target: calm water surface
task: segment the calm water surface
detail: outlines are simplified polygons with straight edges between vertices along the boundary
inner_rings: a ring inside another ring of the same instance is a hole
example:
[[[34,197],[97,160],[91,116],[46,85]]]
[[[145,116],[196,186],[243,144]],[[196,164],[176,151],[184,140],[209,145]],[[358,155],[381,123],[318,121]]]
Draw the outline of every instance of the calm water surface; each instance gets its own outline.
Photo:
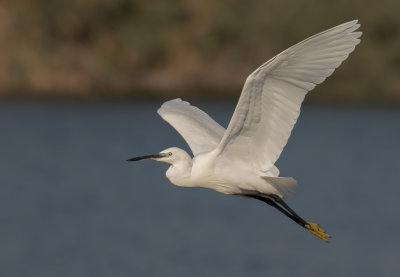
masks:
[[[297,195],[287,201],[304,218],[321,224],[334,237],[327,245],[264,203],[221,194],[203,189],[188,189],[173,187],[164,176],[168,165],[147,161],[135,164],[123,162],[132,156],[157,152],[171,146],[187,147],[182,139],[156,113],[159,103],[94,104],[4,103],[0,105],[0,169],[0,276],[232,276],[399,276],[400,235],[400,110],[318,108],[306,106],[278,163],[282,176],[294,176],[300,184]],[[233,110],[233,105],[214,105],[200,102],[200,106],[225,126]]]

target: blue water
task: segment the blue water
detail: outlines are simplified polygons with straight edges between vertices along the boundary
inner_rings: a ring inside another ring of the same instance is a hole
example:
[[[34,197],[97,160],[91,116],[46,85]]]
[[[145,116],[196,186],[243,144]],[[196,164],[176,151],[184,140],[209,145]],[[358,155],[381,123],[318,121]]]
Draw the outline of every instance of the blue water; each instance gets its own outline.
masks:
[[[164,176],[167,165],[149,161],[128,164],[125,159],[138,155],[157,152],[171,146],[187,147],[181,138],[155,113],[160,103],[131,103],[120,104],[0,103],[0,223],[0,276],[275,276],[398,276],[400,269],[400,204],[400,110],[303,107],[303,112],[278,163],[282,176],[294,176],[300,184],[297,194],[287,201],[303,218],[321,224],[333,237],[330,243],[324,243],[264,203],[196,188],[189,189],[173,187]],[[226,126],[234,105],[199,103],[201,107]]]

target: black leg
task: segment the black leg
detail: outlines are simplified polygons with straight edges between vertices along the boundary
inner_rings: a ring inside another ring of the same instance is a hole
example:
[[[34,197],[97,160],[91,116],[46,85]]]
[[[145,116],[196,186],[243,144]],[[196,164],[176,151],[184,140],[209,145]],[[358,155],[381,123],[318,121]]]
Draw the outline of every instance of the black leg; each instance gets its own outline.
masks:
[[[293,210],[286,204],[282,198],[276,195],[273,194],[269,196],[275,200],[273,201],[275,201],[281,205],[289,212],[300,222],[303,227],[308,223],[303,219]]]
[[[328,242],[328,238],[331,236],[325,232],[317,223],[307,222],[298,215],[284,202],[282,198],[278,196],[273,194],[269,195],[258,195],[246,194],[241,196],[250,197],[262,201],[267,204],[272,206],[284,214],[297,223],[301,226],[309,230],[313,234],[320,238],[326,242]]]
[[[282,200],[282,203],[280,197],[276,195],[266,197],[258,195],[245,195],[247,196],[261,201],[267,204],[272,206],[284,214],[297,223],[303,227],[308,223],[305,221],[300,217]],[[278,203],[282,205],[284,208],[278,205]],[[287,209],[285,211],[284,207],[285,208]],[[280,200],[276,200],[279,198]]]

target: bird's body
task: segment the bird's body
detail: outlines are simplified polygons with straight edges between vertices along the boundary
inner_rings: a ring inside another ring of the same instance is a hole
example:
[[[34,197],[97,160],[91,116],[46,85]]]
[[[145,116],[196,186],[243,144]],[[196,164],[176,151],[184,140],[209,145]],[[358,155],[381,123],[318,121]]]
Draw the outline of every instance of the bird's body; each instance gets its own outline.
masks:
[[[169,148],[164,152],[171,152],[175,156],[181,157],[178,162],[174,163],[166,172],[167,178],[175,185],[183,187],[199,187],[211,189],[226,194],[235,194],[239,195],[250,192],[268,194],[275,194],[283,197],[275,187],[262,177],[276,177],[277,169],[274,165],[274,170],[264,173],[248,166],[239,159],[228,162],[223,159],[219,159],[215,150],[201,153],[192,159],[184,150],[177,148]]]
[[[177,99],[165,102],[158,111],[161,117],[169,123],[179,132],[189,145],[193,153],[193,158],[184,150],[174,147],[166,149],[158,154],[133,158],[129,161],[151,159],[171,164],[166,173],[167,178],[175,185],[183,187],[203,187],[227,194],[240,195],[257,199],[271,205],[325,241],[329,237],[317,224],[308,222],[300,217],[282,200],[295,192],[298,183],[292,178],[279,177],[279,171],[275,164],[285,146],[300,112],[300,106],[306,94],[329,76],[354,49],[359,42],[360,32],[355,32],[359,27],[356,21],[351,21],[317,34],[291,47],[269,60],[254,71],[247,79],[232,118],[226,130],[204,112],[184,101]]]

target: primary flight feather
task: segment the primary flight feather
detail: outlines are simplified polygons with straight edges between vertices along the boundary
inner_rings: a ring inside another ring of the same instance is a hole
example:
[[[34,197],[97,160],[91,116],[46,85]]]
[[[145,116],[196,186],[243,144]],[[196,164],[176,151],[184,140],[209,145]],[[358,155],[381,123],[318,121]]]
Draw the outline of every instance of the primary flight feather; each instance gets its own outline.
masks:
[[[203,111],[180,99],[175,99],[164,103],[158,111],[159,115],[176,129],[186,141],[193,153],[193,159],[183,150],[175,147],[167,149],[157,154],[128,159],[131,161],[149,159],[170,163],[171,167],[167,171],[166,175],[173,184],[185,187],[204,187],[224,193],[245,196],[260,200],[272,206],[289,217],[297,223],[325,241],[329,236],[317,224],[305,221],[282,200],[295,192],[298,183],[292,178],[280,177],[278,168],[274,165],[281,153],[299,116],[301,103],[307,93],[327,78],[348,56],[360,41],[361,32],[356,32],[360,25],[355,20],[340,25],[315,35],[287,49],[266,62],[249,75],[245,83],[234,113],[226,130]]]

